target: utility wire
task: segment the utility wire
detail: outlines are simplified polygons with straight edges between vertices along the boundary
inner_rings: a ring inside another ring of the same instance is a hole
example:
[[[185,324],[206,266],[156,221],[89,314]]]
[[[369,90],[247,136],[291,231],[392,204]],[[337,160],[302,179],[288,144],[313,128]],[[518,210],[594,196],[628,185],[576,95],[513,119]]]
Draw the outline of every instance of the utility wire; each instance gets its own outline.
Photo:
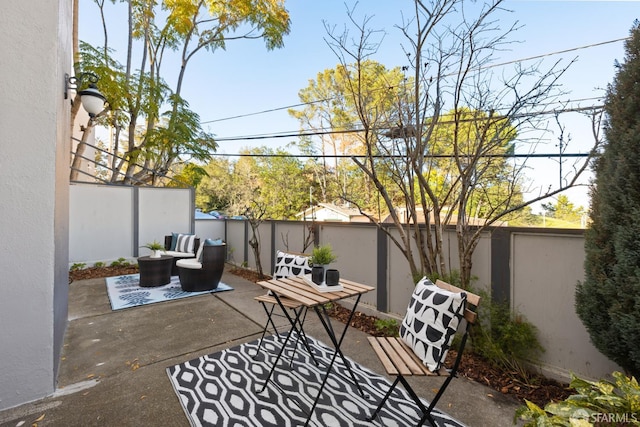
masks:
[[[509,61],[501,63],[493,64],[480,68],[492,68],[521,62],[533,60],[565,53],[567,53],[579,50],[596,47],[608,44],[615,43],[622,41],[628,40],[632,37],[624,37],[626,38],[621,38],[577,47],[534,56],[529,57],[521,59]]]
[[[524,58],[486,66],[479,68],[484,69],[493,68],[510,64],[533,60],[565,53],[591,48],[622,41],[629,40],[630,37],[616,39],[597,43],[562,50],[548,53]],[[259,115],[282,110],[304,106],[332,100],[330,98],[323,99],[305,102],[282,107],[278,107],[270,109],[249,113],[201,122],[201,124],[207,124]]]
[[[238,153],[232,154],[226,153],[211,153],[211,157],[246,157],[269,158],[310,158],[314,159],[323,158],[363,158],[386,159],[406,159],[406,155],[374,155],[338,154],[334,155],[326,154],[270,154]],[[481,158],[554,158],[559,157],[582,158],[590,156],[590,153],[532,153],[530,154],[490,154],[480,155]],[[452,158],[457,157],[453,154],[429,154],[422,157],[427,158],[439,159],[443,158]]]
[[[328,99],[323,99],[302,103],[281,107],[250,113],[227,117],[219,119],[212,120],[201,122],[201,124],[206,124],[224,121],[240,118],[243,118],[251,116],[258,115],[281,110],[304,106],[327,101],[331,100],[331,98],[326,98]]]
[[[221,142],[268,139],[286,138],[312,136],[317,136],[333,134],[346,134],[363,132],[365,129],[353,129],[339,130],[320,129],[311,131],[293,131],[278,133],[252,135],[236,137],[216,138],[216,142]],[[584,107],[566,108],[558,110],[543,111],[507,116],[495,116],[491,117],[491,121],[532,117],[544,115],[550,115],[574,112],[596,111],[603,108],[603,105],[595,105]],[[480,118],[466,118],[455,120],[441,120],[436,124],[442,125],[466,122],[487,121],[488,117]],[[370,130],[388,130],[394,126],[382,127],[373,128]]]

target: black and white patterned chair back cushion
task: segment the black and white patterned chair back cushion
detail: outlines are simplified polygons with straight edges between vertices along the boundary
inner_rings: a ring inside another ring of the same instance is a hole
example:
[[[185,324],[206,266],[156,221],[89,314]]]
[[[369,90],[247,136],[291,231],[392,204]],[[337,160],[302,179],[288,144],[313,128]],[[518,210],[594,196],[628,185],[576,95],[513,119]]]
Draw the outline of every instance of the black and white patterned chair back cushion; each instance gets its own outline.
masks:
[[[277,251],[276,256],[276,261],[273,275],[275,279],[283,278],[308,274],[311,274],[311,269],[308,256],[292,254],[280,251]]]
[[[430,371],[435,372],[440,369],[450,346],[464,312],[466,297],[464,292],[456,293],[445,290],[435,285],[425,277],[418,282],[415,288],[404,319],[400,328],[400,336],[412,349]]]

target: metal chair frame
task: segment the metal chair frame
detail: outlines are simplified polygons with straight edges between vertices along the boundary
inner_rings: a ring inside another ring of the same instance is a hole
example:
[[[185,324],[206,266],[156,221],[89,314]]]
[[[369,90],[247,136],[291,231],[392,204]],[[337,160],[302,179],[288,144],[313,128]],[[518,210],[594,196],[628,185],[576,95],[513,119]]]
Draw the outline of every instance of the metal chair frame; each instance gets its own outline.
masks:
[[[398,337],[393,338],[383,337],[369,337],[370,344],[383,365],[388,375],[396,376],[390,388],[367,421],[372,421],[378,414],[398,384],[401,383],[423,415],[415,426],[421,426],[427,421],[435,427],[436,423],[431,414],[436,405],[446,390],[449,384],[456,376],[471,327],[477,320],[477,308],[481,300],[479,296],[439,280],[435,283],[440,288],[454,292],[465,292],[467,296],[466,305],[464,311],[464,327],[456,358],[450,369],[442,368],[437,372],[431,372],[415,354],[411,348]],[[431,401],[428,407],[424,405],[405,377],[412,376],[432,376],[435,375],[448,375],[440,387],[435,396]],[[443,359],[447,353],[443,352]]]

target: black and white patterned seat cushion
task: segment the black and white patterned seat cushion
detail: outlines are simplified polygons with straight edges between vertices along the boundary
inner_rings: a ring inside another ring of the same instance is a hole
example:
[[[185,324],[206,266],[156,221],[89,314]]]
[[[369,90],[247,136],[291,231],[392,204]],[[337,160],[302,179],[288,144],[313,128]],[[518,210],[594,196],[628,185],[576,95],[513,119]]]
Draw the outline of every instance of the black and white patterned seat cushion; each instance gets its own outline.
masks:
[[[400,328],[400,336],[413,350],[427,368],[433,372],[439,370],[455,334],[464,311],[466,296],[465,292],[455,293],[440,288],[425,277],[418,282],[415,288],[404,319]]]
[[[276,279],[302,275],[311,274],[311,269],[309,261],[309,257],[301,255],[292,254],[287,252],[277,251],[276,256],[276,260],[273,277]]]

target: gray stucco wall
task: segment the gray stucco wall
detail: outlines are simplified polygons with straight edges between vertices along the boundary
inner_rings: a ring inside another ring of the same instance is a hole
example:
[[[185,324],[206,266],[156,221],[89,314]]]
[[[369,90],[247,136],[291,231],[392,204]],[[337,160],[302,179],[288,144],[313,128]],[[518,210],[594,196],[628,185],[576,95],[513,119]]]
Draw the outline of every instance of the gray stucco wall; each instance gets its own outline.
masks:
[[[0,71],[0,139],[2,151],[0,158],[0,232],[2,239],[0,266],[3,295],[0,306],[0,410],[43,397],[54,392],[60,353],[67,322],[68,198],[69,104],[63,95],[64,74],[71,72],[71,0],[24,0],[17,2],[3,2],[0,17],[0,57],[4,58]]]

